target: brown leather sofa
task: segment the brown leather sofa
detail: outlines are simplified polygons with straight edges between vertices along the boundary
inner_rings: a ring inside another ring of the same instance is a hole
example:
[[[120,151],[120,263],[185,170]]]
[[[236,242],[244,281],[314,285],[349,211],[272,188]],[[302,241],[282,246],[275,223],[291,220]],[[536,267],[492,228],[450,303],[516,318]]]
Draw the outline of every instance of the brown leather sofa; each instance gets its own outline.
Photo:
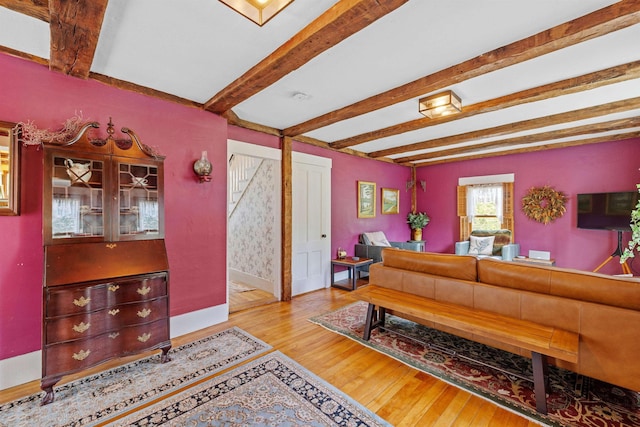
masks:
[[[370,266],[370,283],[437,300],[522,319],[579,333],[580,337],[578,364],[549,358],[549,363],[597,379],[637,391],[640,387],[640,281],[633,278],[623,278],[575,270],[466,256],[406,251],[397,249],[385,249],[382,253],[383,262]],[[526,350],[457,331],[427,324],[433,327],[527,357],[532,357]],[[412,320],[419,321],[401,313],[395,313]]]

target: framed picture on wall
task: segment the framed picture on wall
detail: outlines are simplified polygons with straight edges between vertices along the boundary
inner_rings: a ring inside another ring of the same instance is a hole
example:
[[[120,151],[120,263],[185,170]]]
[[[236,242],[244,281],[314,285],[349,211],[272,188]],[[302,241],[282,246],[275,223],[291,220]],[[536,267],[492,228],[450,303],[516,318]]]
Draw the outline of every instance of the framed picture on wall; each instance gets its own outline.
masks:
[[[381,207],[381,214],[399,214],[399,189],[382,188]]]
[[[363,181],[358,181],[357,184],[358,195],[357,200],[358,218],[372,218],[376,216],[376,183]]]

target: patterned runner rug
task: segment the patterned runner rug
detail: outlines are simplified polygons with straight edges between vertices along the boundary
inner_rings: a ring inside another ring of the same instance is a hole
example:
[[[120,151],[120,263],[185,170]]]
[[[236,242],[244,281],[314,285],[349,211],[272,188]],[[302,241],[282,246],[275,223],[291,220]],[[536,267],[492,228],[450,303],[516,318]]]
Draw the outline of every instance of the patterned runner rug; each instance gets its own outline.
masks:
[[[159,363],[159,352],[155,355],[59,386],[55,388],[56,401],[41,408],[40,401],[44,393],[35,394],[16,401],[0,405],[0,427],[66,426],[88,426],[108,420],[113,417],[175,391],[208,375],[221,371],[269,350],[271,346],[235,327],[200,340],[170,350],[171,361],[165,364]]]
[[[387,316],[387,326],[399,332],[373,330],[370,342],[362,340],[367,303],[358,302],[309,320],[361,343],[456,386],[475,394],[540,423],[553,426],[584,426],[597,427],[640,426],[640,394],[554,367],[549,368],[550,394],[548,401],[549,415],[543,416],[535,411],[535,400],[532,382],[520,377],[533,378],[530,359],[519,356],[422,326],[394,316]],[[452,349],[459,353],[501,368],[512,374],[507,374],[482,364],[472,362],[443,350],[422,344],[414,340],[432,343],[444,349]]]
[[[113,425],[122,426],[390,426],[386,422],[338,390],[281,353],[276,351],[249,362],[230,371],[188,388],[184,391],[118,420]]]

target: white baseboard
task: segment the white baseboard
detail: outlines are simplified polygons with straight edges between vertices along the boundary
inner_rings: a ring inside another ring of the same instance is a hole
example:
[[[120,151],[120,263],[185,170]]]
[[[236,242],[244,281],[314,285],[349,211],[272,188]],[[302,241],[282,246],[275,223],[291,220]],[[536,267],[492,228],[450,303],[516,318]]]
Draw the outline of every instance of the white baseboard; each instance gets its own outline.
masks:
[[[5,389],[40,379],[42,372],[42,352],[40,350],[6,359],[0,361],[0,390]]]
[[[274,294],[274,283],[268,280],[246,273],[235,269],[229,268],[229,280],[232,281],[241,283],[260,289],[269,293]]]
[[[36,380],[40,380],[42,373],[42,352],[39,350],[33,352],[2,360],[0,360],[0,390],[2,390]],[[228,320],[228,304],[219,305],[176,316],[170,317],[170,334],[172,339],[201,329],[221,323]]]

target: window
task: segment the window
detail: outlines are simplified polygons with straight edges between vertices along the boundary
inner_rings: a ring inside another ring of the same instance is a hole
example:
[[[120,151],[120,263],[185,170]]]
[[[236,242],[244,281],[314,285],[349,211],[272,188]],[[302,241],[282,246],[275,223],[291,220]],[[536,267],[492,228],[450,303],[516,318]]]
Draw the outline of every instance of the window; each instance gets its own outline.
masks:
[[[513,224],[513,174],[463,178],[459,178],[458,195],[457,199],[458,205],[458,213],[460,224],[460,240],[467,240],[472,230],[489,230],[510,229],[513,242],[514,229]]]

